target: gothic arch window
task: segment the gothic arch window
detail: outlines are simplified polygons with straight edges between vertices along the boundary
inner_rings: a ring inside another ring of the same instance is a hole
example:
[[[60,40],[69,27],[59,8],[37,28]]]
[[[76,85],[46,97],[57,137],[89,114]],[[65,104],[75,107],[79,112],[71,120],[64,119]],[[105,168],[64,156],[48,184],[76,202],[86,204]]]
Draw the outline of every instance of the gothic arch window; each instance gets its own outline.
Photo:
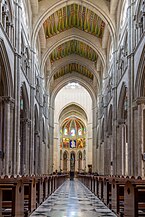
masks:
[[[29,52],[28,47],[26,47],[23,36],[22,34],[21,39],[21,65],[23,72],[29,81],[30,77],[30,56]]]
[[[70,149],[73,148],[85,148],[86,138],[86,128],[83,122],[78,118],[74,117],[69,117],[71,118],[66,119],[63,124],[60,130],[61,134],[61,147],[64,148]]]
[[[142,36],[144,32],[145,24],[145,20],[144,16],[145,10],[145,4],[144,0],[140,0],[139,2],[138,0],[137,6],[136,19],[135,24],[136,22],[136,43],[138,43],[138,42]]]
[[[5,30],[11,42],[13,43],[13,26],[12,13],[10,1],[6,0],[2,0],[2,10],[1,8],[2,12],[2,23],[3,27]]]

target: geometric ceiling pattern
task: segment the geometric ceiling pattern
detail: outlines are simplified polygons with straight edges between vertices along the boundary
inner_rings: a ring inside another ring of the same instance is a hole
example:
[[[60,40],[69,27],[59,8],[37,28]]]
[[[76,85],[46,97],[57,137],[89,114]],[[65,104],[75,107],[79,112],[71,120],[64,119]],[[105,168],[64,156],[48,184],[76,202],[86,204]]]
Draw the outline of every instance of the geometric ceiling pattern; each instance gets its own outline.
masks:
[[[64,31],[74,27],[84,31],[93,35],[99,38],[102,38],[103,36],[105,24],[103,20],[96,14],[87,8],[81,5],[73,4],[71,4],[60,9],[51,15],[43,24],[46,38],[49,38]]]
[[[58,70],[55,74],[54,76],[54,80],[55,80],[69,73],[77,72],[78,73],[92,80],[93,80],[94,76],[93,75],[88,69],[88,68],[79,64],[75,63],[71,63],[67,65],[66,65]]]
[[[97,60],[97,56],[95,51],[90,47],[86,44],[82,42],[76,40],[73,40],[66,42],[62,44],[55,49],[53,51],[50,55],[50,60],[52,64],[55,61],[72,54],[76,54],[80,56],[88,59],[94,62],[98,61]]]
[[[63,121],[63,127],[62,125],[63,130],[65,128],[67,128],[69,132],[71,129],[72,128],[76,129],[78,131],[80,129],[84,129],[85,127],[84,123],[78,118],[74,117],[69,118],[65,119],[64,123]]]

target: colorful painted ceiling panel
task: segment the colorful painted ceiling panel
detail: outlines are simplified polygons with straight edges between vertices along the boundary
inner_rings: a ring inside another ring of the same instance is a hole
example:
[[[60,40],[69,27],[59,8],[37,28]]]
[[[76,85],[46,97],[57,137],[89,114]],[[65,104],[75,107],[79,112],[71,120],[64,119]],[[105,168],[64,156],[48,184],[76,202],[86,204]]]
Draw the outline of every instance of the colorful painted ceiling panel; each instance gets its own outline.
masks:
[[[66,127],[68,132],[71,131],[72,128],[75,128],[77,132],[80,128],[81,129],[84,130],[85,128],[85,126],[82,121],[78,118],[74,117],[69,117],[71,118],[67,118],[64,122],[62,128],[63,131]]]
[[[76,72],[81,74],[92,80],[93,80],[94,75],[93,77],[93,75],[86,67],[76,63],[71,63],[63,67],[55,73],[54,77],[54,81],[55,80],[65,75],[66,74]]]
[[[49,38],[55,35],[71,28],[75,27],[79,29],[89,33],[97,37],[102,38],[104,30],[105,24],[99,16],[90,10],[83,6],[81,5],[74,4],[64,7],[53,14],[44,22],[44,27],[46,38]]]
[[[96,52],[90,47],[86,44],[82,42],[75,40],[71,40],[73,41],[69,41],[63,44],[58,47],[51,53],[50,58],[52,64],[55,61],[72,54],[76,54],[88,59],[94,62],[96,62],[97,58]]]

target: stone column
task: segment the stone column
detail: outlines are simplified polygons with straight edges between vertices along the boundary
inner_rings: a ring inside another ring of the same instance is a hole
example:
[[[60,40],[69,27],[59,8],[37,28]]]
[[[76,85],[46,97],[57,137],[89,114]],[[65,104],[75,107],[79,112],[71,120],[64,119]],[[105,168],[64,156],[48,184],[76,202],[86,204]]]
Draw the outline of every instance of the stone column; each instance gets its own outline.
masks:
[[[53,171],[53,145],[54,131],[54,109],[52,105],[50,105],[49,108],[49,129],[50,135],[49,133],[50,137],[50,141],[49,152],[49,173],[52,173]]]
[[[34,163],[35,161],[34,168],[34,173],[35,175],[39,174],[39,153],[40,139],[40,134],[37,130],[37,132],[35,132],[35,140],[34,147],[35,145],[34,152],[35,152],[34,155]]]
[[[15,103],[14,112],[13,129],[13,133],[14,137],[13,138],[13,154],[12,152],[13,157],[12,161],[13,169],[12,173],[14,174],[18,174],[19,172],[19,152],[20,132],[19,134],[20,130],[20,67],[21,49],[21,13],[21,0],[15,0],[14,3],[14,9],[15,15],[14,13],[15,27],[15,35],[14,39],[15,39],[14,43],[15,47],[14,68],[14,95]]]
[[[92,142],[92,154],[93,152],[92,157],[92,172],[96,172],[96,167],[97,167],[96,163],[97,164],[96,160],[97,150],[96,152],[97,142],[97,138],[96,134],[97,130],[97,117],[98,119],[97,115],[98,117],[97,112],[97,107],[96,104],[93,108],[92,114],[93,112],[93,117],[92,121],[93,119],[92,127],[93,131],[92,129],[92,139],[93,137]]]
[[[33,85],[31,85],[30,88],[30,117],[31,121],[30,128],[30,141],[29,152],[30,164],[30,168],[29,173],[31,174],[35,174],[36,170],[35,172],[34,161],[36,160],[34,154],[35,156],[34,152],[35,148],[34,145],[35,147],[34,140],[35,135],[34,124],[34,101],[35,93],[35,89]],[[35,77],[34,73],[32,73],[34,77]]]
[[[25,157],[24,159],[24,163],[25,167],[24,170],[24,174],[27,174],[28,176],[29,172],[29,143],[30,139],[29,141],[30,136],[29,138],[30,134],[30,121],[29,119],[25,119],[24,122],[24,132],[25,130],[24,134],[25,136],[25,140],[24,147],[25,145],[24,150],[24,154],[25,152],[24,157]]]
[[[118,161],[117,156],[117,124],[118,126],[117,119],[117,68],[116,64],[117,58],[117,52],[115,44],[115,40],[114,42],[114,46],[113,59],[113,77],[112,75],[113,79],[112,92],[113,100],[113,104],[112,109],[113,107],[112,116],[112,120],[113,124],[112,129],[112,139],[113,137],[112,142],[113,154],[112,169],[113,175],[116,175],[117,173],[117,159]]]
[[[134,0],[128,0],[129,4],[128,13],[128,51],[128,170],[129,174],[127,175],[134,175],[135,171],[134,170],[134,159],[135,155],[134,148],[134,130],[133,109],[132,104],[133,106],[134,90],[134,52],[133,54],[134,48],[134,43],[135,45],[134,38],[134,23],[133,19],[134,15]]]
[[[142,155],[145,151],[145,140],[144,142],[145,137],[144,132],[145,134],[144,123],[145,125],[144,117],[145,119],[143,112],[143,108],[145,108],[144,105],[145,107],[145,101],[144,104],[142,104],[138,105],[138,109],[134,111],[136,116],[134,117],[137,117],[138,125],[138,132],[135,138],[137,138],[136,143],[135,141],[135,146],[137,150],[136,149],[136,153],[138,153],[138,157],[136,164],[137,162],[136,168],[137,170],[135,175],[138,176],[145,176],[145,161],[142,160]],[[134,126],[135,130],[134,132],[136,132],[136,126]],[[135,123],[137,123],[136,120]]]
[[[12,98],[8,97],[3,97],[4,109],[4,126],[3,124],[4,130],[4,141],[3,139],[4,145],[3,143],[4,147],[4,174],[9,174],[9,171],[11,167],[11,160],[10,158],[12,149],[11,144],[12,139],[11,135],[12,137],[11,130],[11,104],[15,103],[14,102],[14,100]]]
[[[116,157],[117,159],[116,166],[116,175],[122,175],[122,126],[120,123],[117,128],[117,140],[116,155],[117,153]]]
[[[1,96],[0,98],[0,121],[1,119],[0,124],[0,175],[4,174],[3,173],[3,144],[2,146],[3,142],[3,128],[4,130],[3,125],[3,115],[4,117],[3,110],[3,100]]]

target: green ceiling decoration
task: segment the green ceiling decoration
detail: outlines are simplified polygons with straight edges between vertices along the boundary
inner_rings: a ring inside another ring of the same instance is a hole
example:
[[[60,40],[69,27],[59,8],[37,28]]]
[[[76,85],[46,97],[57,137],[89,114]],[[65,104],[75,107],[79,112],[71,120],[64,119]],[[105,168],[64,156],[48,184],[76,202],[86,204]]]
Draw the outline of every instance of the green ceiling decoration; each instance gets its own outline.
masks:
[[[55,80],[69,73],[78,72],[78,73],[83,75],[92,80],[93,80],[94,75],[93,77],[93,75],[86,67],[76,63],[71,63],[63,67],[56,72],[54,76],[54,80]]]
[[[98,61],[97,60],[97,56],[95,51],[90,47],[86,44],[82,42],[75,40],[70,41],[66,42],[58,47],[51,53],[50,58],[52,64],[55,61],[72,54],[76,54],[88,59],[94,62]]]
[[[102,38],[104,30],[105,24],[99,16],[90,10],[83,6],[81,5],[73,4],[62,8],[50,16],[44,23],[44,27],[46,38],[49,38],[55,35],[73,27],[75,27],[91,34],[97,37]]]

